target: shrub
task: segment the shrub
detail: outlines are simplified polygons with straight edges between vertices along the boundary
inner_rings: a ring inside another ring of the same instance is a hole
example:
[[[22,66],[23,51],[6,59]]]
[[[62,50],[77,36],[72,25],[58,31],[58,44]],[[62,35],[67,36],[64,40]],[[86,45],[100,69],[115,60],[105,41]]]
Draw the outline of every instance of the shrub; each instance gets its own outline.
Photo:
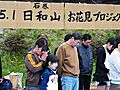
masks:
[[[29,43],[28,45],[25,34],[21,34],[16,32],[14,33],[13,33],[7,36],[4,41],[3,46],[5,50],[11,51],[15,51],[15,52],[23,50],[28,48],[29,47]]]

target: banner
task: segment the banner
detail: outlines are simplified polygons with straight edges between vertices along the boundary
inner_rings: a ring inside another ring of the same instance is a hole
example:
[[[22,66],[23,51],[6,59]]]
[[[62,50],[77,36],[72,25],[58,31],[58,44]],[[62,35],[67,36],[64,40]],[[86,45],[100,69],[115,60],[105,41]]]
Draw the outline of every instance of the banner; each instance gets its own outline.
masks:
[[[86,29],[120,29],[120,5],[113,5],[107,4],[109,5],[101,4],[65,4],[65,28],[68,29],[77,29],[81,28]]]
[[[19,28],[36,29],[58,29],[56,28],[63,29],[64,27],[64,5],[61,3],[45,3],[39,2],[41,3],[25,2],[16,2],[12,1],[10,2],[0,2],[0,27],[5,28]]]
[[[120,5],[104,4],[87,4],[69,3],[56,3],[38,2],[26,2],[8,1],[1,1],[0,4],[0,27],[5,28],[15,28],[34,29],[120,29]]]

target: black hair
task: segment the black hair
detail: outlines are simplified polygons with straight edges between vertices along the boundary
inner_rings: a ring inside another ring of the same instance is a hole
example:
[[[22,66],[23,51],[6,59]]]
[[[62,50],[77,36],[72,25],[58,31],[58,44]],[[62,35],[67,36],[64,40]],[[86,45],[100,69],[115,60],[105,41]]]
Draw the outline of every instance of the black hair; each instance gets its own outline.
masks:
[[[80,32],[76,32],[72,34],[72,38],[73,36],[75,40],[81,40],[82,38],[82,34]]]
[[[42,51],[47,51],[48,45],[46,40],[42,38],[41,38],[36,41],[35,46],[38,46],[38,48],[42,48]]]
[[[106,44],[109,43],[111,44],[109,45],[114,45],[115,41],[115,39],[116,38],[112,37],[108,39],[106,43]]]
[[[46,59],[46,64],[48,65],[49,62],[54,63],[58,62],[59,60],[57,56],[52,54],[49,54]]]
[[[87,40],[91,40],[92,38],[90,34],[84,34],[82,39],[85,41]]]
[[[115,40],[115,48],[118,48],[118,44],[120,44],[120,36],[117,36]]]
[[[70,35],[72,34],[67,34],[66,36],[65,34],[64,41],[64,42],[68,41],[72,36]]]

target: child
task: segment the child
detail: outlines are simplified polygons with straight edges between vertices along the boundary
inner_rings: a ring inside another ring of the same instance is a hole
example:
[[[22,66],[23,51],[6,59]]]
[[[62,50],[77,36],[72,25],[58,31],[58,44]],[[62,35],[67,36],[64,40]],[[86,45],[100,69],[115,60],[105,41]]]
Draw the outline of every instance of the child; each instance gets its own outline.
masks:
[[[40,81],[40,90],[58,90],[58,75],[56,74],[56,70],[58,69],[56,69],[58,65],[58,60],[57,56],[53,55],[48,55],[47,59],[46,60],[47,67],[45,69],[40,76],[41,80]]]

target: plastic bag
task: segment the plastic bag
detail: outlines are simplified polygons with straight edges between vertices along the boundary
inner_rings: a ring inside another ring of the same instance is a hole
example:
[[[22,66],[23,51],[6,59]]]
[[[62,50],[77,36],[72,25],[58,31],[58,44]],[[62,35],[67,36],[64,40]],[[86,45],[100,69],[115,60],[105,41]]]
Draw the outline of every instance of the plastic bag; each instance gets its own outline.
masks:
[[[18,90],[22,90],[22,81],[23,73],[16,73],[12,72],[9,76],[12,83],[14,89]]]

